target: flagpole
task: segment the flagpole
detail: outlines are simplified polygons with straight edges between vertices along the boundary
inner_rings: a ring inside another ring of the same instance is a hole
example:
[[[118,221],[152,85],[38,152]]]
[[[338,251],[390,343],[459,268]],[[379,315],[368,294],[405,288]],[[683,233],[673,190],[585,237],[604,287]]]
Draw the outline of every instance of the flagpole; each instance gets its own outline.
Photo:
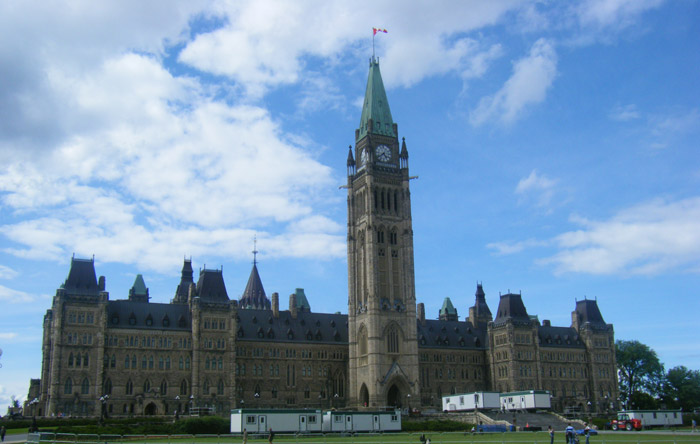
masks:
[[[373,28],[372,46],[373,48],[372,59],[374,62],[375,56],[375,40],[376,32]]]

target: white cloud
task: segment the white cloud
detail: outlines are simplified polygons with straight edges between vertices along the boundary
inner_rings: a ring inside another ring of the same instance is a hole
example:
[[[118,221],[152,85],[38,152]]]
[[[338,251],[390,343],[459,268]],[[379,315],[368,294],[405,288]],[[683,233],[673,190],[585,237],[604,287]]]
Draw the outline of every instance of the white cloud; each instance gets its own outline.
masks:
[[[541,38],[532,46],[529,55],[515,62],[513,68],[513,73],[500,90],[492,96],[482,98],[477,107],[470,113],[470,120],[473,125],[478,126],[483,124],[490,120],[499,120],[504,123],[511,123],[521,116],[527,106],[541,102],[545,99],[546,93],[554,81],[557,71],[557,57],[553,46],[548,40]]]
[[[631,24],[640,14],[661,4],[664,0],[589,0],[582,3],[578,6],[577,12],[580,22],[583,26],[606,27],[610,27],[623,28]]]
[[[9,340],[13,339],[18,336],[18,334],[13,332],[8,332],[6,333],[0,333],[0,339],[3,340]]]
[[[18,273],[14,270],[13,269],[3,265],[0,265],[0,279],[12,279],[16,277]]]
[[[494,255],[508,255],[518,253],[528,248],[546,246],[550,242],[533,239],[528,239],[528,240],[516,242],[496,242],[487,244],[486,247],[494,251]]]
[[[607,221],[593,221],[580,218],[572,219],[583,228],[561,234],[553,240],[559,249],[558,253],[542,261],[542,263],[554,265],[558,273],[570,272],[596,274],[610,274],[617,273],[653,275],[672,270],[691,272],[698,272],[700,252],[700,198],[696,197],[673,202],[662,200],[655,200],[648,203],[623,210]]]
[[[641,117],[641,113],[637,109],[636,105],[632,104],[628,104],[630,105],[618,106],[609,112],[609,116],[611,119],[624,122],[638,119]]]
[[[558,181],[554,179],[549,178],[544,175],[538,175],[536,170],[532,170],[528,177],[521,179],[516,186],[515,193],[521,196],[524,201],[530,201],[539,207],[549,207],[555,192],[555,187]]]
[[[25,292],[14,290],[10,288],[0,285],[0,301],[8,303],[21,303],[32,302],[35,298],[29,294]]]

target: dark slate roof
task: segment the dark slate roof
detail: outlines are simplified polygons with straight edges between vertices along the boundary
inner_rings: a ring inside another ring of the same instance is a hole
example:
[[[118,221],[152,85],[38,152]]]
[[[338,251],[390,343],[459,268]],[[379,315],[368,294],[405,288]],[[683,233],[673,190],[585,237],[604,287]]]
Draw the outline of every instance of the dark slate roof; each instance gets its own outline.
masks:
[[[191,326],[191,318],[188,305],[139,302],[124,300],[116,300],[107,302],[107,327],[110,328],[166,330],[190,330]]]
[[[482,284],[477,284],[477,287],[475,295],[475,309],[477,317],[485,317],[492,318],[492,314],[487,304],[485,297],[485,293],[483,289]]]
[[[71,263],[69,274],[61,288],[66,290],[67,294],[90,295],[98,296],[101,291],[105,289],[99,289],[94,266],[94,259],[81,259],[73,257]]]
[[[509,294],[501,295],[496,317],[494,323],[498,324],[510,319],[529,322],[530,319],[523,302],[520,294],[507,293]]]
[[[576,302],[576,307],[575,312],[579,322],[579,326],[585,323],[589,323],[599,325],[605,325],[605,322],[595,300],[584,299]]]
[[[439,319],[444,320],[458,320],[458,312],[454,307],[449,297],[446,297],[443,302],[443,304],[439,312]]]
[[[271,304],[265,293],[256,265],[254,262],[248,282],[239,303],[239,307],[243,309],[271,309]]]
[[[175,296],[173,300],[174,303],[186,303],[188,299],[188,296],[190,285],[194,283],[193,278],[193,271],[191,263],[191,259],[185,259],[183,265],[180,284],[177,287]]]
[[[487,337],[485,329],[481,329],[475,328],[469,321],[454,321],[426,320],[424,325],[419,321],[417,321],[417,336],[419,348],[436,348],[473,350],[474,349],[482,350],[486,348]]]
[[[199,279],[196,287],[197,289],[197,296],[204,302],[224,302],[228,304],[229,300],[223,277],[222,270],[202,269],[200,272]]]
[[[348,345],[348,324],[347,315],[341,314],[314,313],[308,312],[299,312],[296,319],[292,318],[290,311],[280,311],[278,318],[273,317],[272,311],[263,309],[238,310],[238,323],[237,340],[241,341],[272,342],[322,343],[343,344]]]
[[[541,347],[570,348],[585,348],[585,346],[577,332],[574,328],[570,327],[539,326],[538,330],[538,334]]]

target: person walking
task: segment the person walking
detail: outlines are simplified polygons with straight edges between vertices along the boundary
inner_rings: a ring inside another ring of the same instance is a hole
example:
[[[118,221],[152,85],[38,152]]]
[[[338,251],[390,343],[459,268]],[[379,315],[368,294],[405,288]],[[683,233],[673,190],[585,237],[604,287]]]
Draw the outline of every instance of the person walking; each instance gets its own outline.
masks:
[[[4,442],[5,437],[6,433],[6,429],[5,426],[2,426],[0,429],[0,433],[1,441]]]
[[[269,432],[268,439],[268,443],[271,444],[273,443],[274,436],[275,436],[274,432],[270,427]]]
[[[694,419],[692,419],[692,423],[691,433],[695,433],[697,430],[697,421]],[[4,426],[3,428],[3,438],[4,436]]]
[[[566,428],[565,430],[566,438],[566,443],[569,444],[575,444],[574,435],[575,437],[575,431],[572,425],[569,423]]]
[[[548,427],[548,431],[550,438],[550,444],[553,444],[554,442],[554,430],[550,424]]]
[[[248,434],[247,430],[248,429],[244,428],[243,435],[243,444],[247,444]]]
[[[584,423],[584,434],[586,438],[586,444],[591,444],[589,443],[590,433],[590,427],[588,423]]]

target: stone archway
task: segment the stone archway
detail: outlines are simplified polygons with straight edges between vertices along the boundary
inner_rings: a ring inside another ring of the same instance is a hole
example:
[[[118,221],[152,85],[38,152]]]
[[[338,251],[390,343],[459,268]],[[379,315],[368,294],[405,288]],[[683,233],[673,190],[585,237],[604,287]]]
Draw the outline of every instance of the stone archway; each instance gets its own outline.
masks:
[[[148,404],[147,404],[144,410],[144,415],[148,416],[152,416],[157,414],[157,406],[152,402]]]
[[[365,384],[363,383],[361,388],[360,391],[360,404],[364,407],[368,407],[369,405],[369,393],[367,388]]]
[[[389,389],[387,393],[387,406],[399,408],[403,405],[400,404],[402,399],[401,392],[398,387],[394,383]]]

